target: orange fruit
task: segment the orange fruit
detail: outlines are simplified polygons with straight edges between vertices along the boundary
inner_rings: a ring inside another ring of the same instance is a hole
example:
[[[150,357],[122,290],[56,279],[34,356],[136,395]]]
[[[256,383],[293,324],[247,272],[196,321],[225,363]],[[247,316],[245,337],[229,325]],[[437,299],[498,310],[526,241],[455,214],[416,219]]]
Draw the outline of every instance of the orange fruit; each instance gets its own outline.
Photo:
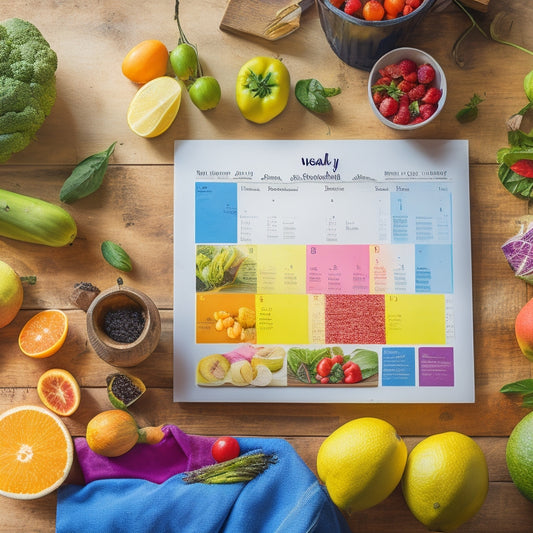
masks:
[[[166,75],[169,58],[169,52],[165,45],[159,40],[151,39],[140,42],[129,51],[123,61],[122,66],[122,72],[127,78],[136,83],[143,84],[155,78]]]
[[[79,407],[81,395],[79,386],[73,375],[68,371],[61,369],[50,369],[43,373],[38,381],[37,390],[39,396],[44,405],[55,413],[61,416],[71,416]]]
[[[0,415],[0,479],[0,494],[14,499],[35,499],[47,495],[60,486],[69,474],[74,456],[72,439],[65,425],[58,416],[42,407],[34,406],[20,406],[8,410]]]
[[[379,1],[375,0],[370,0],[364,5],[362,14],[364,19],[368,21],[378,21],[382,20],[385,14],[385,10],[383,6]]]
[[[23,327],[19,335],[19,347],[25,355],[36,358],[43,358],[48,357],[56,353],[62,346],[66,338],[68,327],[68,320],[66,314],[59,310],[45,310],[33,316]]]

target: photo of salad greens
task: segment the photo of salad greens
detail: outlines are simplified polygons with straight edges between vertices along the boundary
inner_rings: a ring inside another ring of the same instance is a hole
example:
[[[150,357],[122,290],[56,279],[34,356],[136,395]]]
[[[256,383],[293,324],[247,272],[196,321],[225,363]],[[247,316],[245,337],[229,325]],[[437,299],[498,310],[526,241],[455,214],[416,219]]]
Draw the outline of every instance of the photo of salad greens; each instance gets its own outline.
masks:
[[[255,292],[256,282],[256,273],[255,262],[245,253],[241,247],[229,245],[225,246],[207,245],[198,245],[196,249],[196,292],[202,292],[225,289],[234,292]]]
[[[377,352],[366,349],[354,349],[350,354],[344,354],[342,348],[336,346],[316,349],[310,349],[298,347],[291,347],[287,353],[288,377],[294,381],[308,385],[313,384],[356,384],[364,381],[378,374],[379,365]]]

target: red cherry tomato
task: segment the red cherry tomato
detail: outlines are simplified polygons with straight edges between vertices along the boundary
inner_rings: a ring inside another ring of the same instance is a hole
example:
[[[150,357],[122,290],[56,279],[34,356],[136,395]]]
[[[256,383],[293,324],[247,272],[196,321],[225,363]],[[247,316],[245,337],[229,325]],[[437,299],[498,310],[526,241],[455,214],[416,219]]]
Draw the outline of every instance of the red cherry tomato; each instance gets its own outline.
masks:
[[[212,456],[218,463],[233,459],[239,456],[240,452],[240,447],[237,439],[228,436],[224,436],[217,439],[214,443],[212,447]]]
[[[334,363],[333,362],[330,358],[326,357],[321,360],[317,365],[316,371],[320,376],[325,377],[329,376],[332,367]]]

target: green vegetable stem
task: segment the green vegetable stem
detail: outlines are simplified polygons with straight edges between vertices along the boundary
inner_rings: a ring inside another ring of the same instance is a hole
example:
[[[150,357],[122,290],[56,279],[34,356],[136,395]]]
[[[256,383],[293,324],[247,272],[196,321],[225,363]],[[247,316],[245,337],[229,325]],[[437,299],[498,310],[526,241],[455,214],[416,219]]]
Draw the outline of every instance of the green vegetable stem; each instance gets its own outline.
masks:
[[[263,452],[251,452],[227,461],[207,466],[193,471],[185,472],[183,480],[188,484],[196,483],[215,484],[233,483],[246,482],[250,481],[263,472],[272,464],[276,463],[278,459],[274,454],[266,454]]]
[[[318,113],[325,113],[330,111],[332,106],[328,99],[330,97],[340,94],[342,89],[338,88],[324,88],[318,80],[314,79],[305,79],[297,81],[295,88],[295,96],[302,105],[312,111]]]
[[[76,166],[71,174],[64,183],[60,191],[60,201],[67,203],[71,203],[87,196],[98,190],[102,183],[107,169],[109,160],[114,151],[116,141],[105,150],[92,155],[83,160]]]

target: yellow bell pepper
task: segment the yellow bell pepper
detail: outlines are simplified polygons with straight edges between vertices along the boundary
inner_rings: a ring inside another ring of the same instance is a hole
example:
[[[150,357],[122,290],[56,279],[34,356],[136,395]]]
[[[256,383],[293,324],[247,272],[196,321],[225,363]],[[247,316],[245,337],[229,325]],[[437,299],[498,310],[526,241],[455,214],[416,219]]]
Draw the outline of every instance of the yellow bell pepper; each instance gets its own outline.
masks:
[[[246,119],[259,124],[265,123],[277,116],[284,110],[287,104],[290,92],[290,76],[287,68],[280,60],[270,57],[258,56],[245,63],[239,71],[236,83],[236,101],[240,111]]]

